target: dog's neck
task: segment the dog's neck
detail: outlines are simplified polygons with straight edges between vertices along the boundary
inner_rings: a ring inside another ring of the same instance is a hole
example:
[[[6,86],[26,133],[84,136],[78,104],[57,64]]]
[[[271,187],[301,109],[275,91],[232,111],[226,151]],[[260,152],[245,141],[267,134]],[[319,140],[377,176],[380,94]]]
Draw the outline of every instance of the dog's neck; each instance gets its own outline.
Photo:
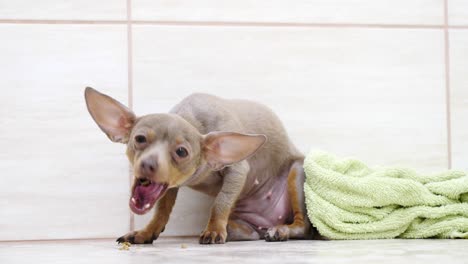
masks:
[[[194,185],[202,181],[202,180],[206,174],[209,169],[209,165],[206,163],[197,168],[193,174],[181,185],[184,186],[189,186]]]

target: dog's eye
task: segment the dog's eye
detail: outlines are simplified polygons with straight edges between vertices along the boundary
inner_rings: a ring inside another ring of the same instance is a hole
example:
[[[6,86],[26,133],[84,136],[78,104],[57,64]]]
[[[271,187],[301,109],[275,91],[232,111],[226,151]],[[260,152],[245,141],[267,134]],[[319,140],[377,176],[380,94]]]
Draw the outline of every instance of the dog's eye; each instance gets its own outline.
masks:
[[[147,140],[145,136],[141,135],[137,135],[136,137],[135,135],[135,141],[140,144],[146,143]]]
[[[179,157],[183,158],[187,156],[188,154],[188,153],[187,149],[183,147],[179,147],[176,151],[176,153]]]

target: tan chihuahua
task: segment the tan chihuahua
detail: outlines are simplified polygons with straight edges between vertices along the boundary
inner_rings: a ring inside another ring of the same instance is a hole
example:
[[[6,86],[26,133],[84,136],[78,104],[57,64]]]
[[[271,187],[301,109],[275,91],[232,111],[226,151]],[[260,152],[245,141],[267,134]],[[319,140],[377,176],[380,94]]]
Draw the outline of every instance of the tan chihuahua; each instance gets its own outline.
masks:
[[[152,114],[138,117],[127,107],[110,97],[88,87],[84,90],[88,111],[101,129],[112,141],[127,144],[127,156],[133,166],[134,178],[129,205],[132,211],[137,214],[145,214],[157,203],[155,213],[151,221],[144,229],[129,233],[117,239],[118,242],[128,242],[137,244],[152,243],[164,229],[176,200],[179,187],[186,186],[214,197],[209,220],[205,229],[200,235],[199,242],[203,244],[221,244],[227,241],[252,240],[280,241],[311,238],[313,232],[305,210],[303,187],[304,181],[303,156],[291,142],[279,118],[266,106],[248,100],[228,100],[206,94],[193,94],[184,99],[167,114]]]

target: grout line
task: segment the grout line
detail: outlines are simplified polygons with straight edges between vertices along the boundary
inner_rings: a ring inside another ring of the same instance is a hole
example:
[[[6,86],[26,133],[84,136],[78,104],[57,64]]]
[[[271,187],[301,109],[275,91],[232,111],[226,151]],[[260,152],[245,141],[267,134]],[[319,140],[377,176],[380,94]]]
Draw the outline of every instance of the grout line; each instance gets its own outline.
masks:
[[[446,108],[447,144],[447,153],[448,169],[452,169],[452,148],[451,117],[451,109],[450,76],[450,45],[449,38],[448,15],[448,0],[444,0],[444,44],[445,66],[445,77],[446,99]]]
[[[64,243],[70,242],[70,243],[74,242],[95,241],[106,241],[110,240],[115,241],[116,237],[99,237],[95,238],[75,238],[53,239],[41,239],[19,240],[0,240],[0,244],[5,243],[45,243],[62,242],[66,242]],[[174,236],[171,235],[167,236],[160,236],[159,239],[163,239],[167,238],[171,239],[178,238],[197,238],[197,236],[190,235],[184,236]]]
[[[16,240],[0,240],[0,244],[3,243],[18,243],[25,242],[30,243],[53,242],[69,242],[86,241],[90,241],[111,240],[109,239],[115,240],[115,238],[113,237],[98,237],[94,238],[73,238],[53,239],[36,239]]]
[[[243,22],[227,21],[182,21],[160,20],[133,20],[128,18],[131,7],[128,7],[129,0],[127,0],[127,20],[69,20],[39,19],[0,19],[0,24],[86,24],[106,25],[111,24],[125,25],[129,24],[144,25],[160,25],[183,26],[243,26],[247,27],[251,26],[256,27],[319,27],[331,28],[335,27],[340,28],[391,28],[428,29],[443,29],[447,27],[457,29],[468,29],[468,25],[447,25],[443,24],[439,25],[435,24],[394,24],[350,23],[330,23],[286,22],[263,22],[247,21]]]
[[[438,29],[442,29],[445,25],[423,25],[397,24],[393,24],[349,23],[317,23],[295,22],[256,22],[252,21],[242,22],[231,22],[209,21],[168,21],[146,20],[133,20],[132,23],[138,25],[156,25],[179,26],[235,26],[248,27],[252,26],[257,27],[324,27],[328,28],[332,27],[359,28],[409,28]]]
[[[39,19],[0,19],[0,24],[121,24],[123,25],[127,23],[127,21],[121,20],[59,20]]]
[[[21,19],[0,19],[0,24],[4,23],[7,24],[119,24],[124,25],[128,24],[145,25],[160,25],[183,26],[243,26],[247,27],[251,26],[258,27],[324,27],[328,28],[332,27],[345,28],[399,28],[422,29],[443,29],[446,25],[401,24],[383,24],[361,23],[318,23],[296,22],[260,22],[250,21],[240,22],[228,21],[224,22],[220,21],[178,21],[140,20],[132,20],[130,16],[131,11],[130,0],[127,0],[127,20],[69,20]],[[468,28],[468,25],[460,25],[458,26],[450,26],[456,28]]]
[[[132,33],[131,10],[131,0],[127,0],[127,57],[127,63],[128,77],[127,75],[128,81],[128,107],[133,110],[133,44]],[[133,212],[129,210],[129,228],[130,232],[134,231],[135,227],[135,218]],[[129,190],[132,185],[132,169],[129,163]]]
[[[5,243],[25,243],[23,242],[30,243],[40,243],[61,242],[71,242],[92,241],[105,241],[110,240],[115,241],[116,237],[97,237],[95,238],[74,238],[54,239],[37,239],[17,240],[0,240],[0,244]],[[160,236],[160,238],[196,238],[196,236]]]

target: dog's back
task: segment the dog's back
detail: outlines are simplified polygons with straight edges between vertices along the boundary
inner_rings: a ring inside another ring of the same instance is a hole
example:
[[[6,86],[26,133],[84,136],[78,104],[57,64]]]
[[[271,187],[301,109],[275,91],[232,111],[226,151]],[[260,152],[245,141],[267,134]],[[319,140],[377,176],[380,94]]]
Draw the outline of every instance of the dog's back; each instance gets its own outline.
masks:
[[[263,147],[254,155],[247,160],[250,166],[250,172],[244,189],[243,194],[254,193],[259,192],[255,187],[255,181],[265,182],[268,178],[278,176],[282,166],[288,165],[289,161],[301,159],[303,156],[291,142],[283,125],[279,119],[270,108],[262,104],[250,100],[226,99],[208,94],[196,93],[185,98],[170,111],[179,115],[185,119],[198,129],[203,134],[215,131],[230,131],[251,134],[263,134],[267,136],[267,141]]]

